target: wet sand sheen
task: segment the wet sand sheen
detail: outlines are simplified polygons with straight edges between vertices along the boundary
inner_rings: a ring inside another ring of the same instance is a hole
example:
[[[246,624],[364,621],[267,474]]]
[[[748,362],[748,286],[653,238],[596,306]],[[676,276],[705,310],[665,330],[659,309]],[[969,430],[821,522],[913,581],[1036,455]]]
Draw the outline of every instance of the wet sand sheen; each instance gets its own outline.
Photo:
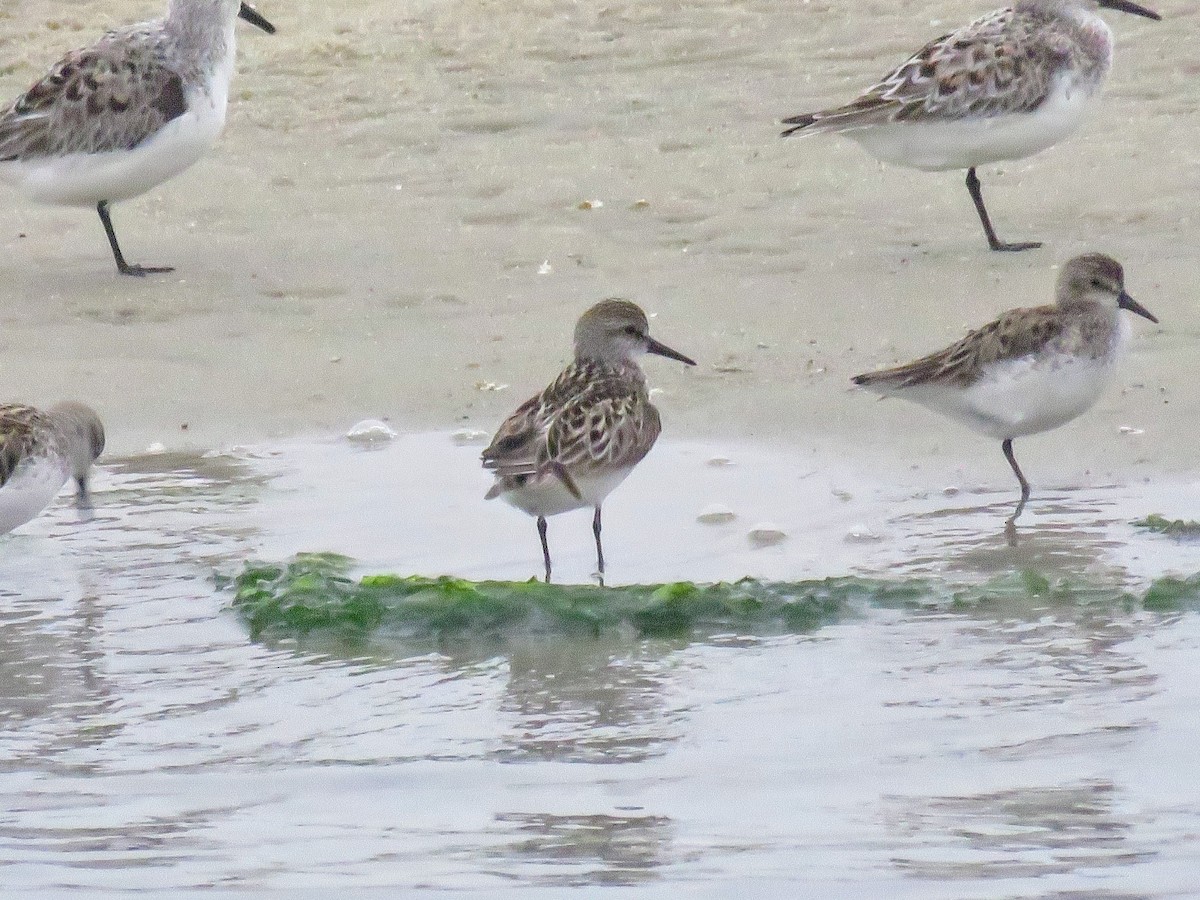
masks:
[[[847,98],[927,39],[987,8],[958,2],[880,4],[451,2],[260,3],[279,36],[243,28],[228,131],[217,150],[180,179],[114,212],[129,257],[177,265],[177,278],[136,282],[116,277],[94,213],[11,204],[0,238],[5,396],[41,403],[73,396],[97,406],[110,428],[112,455],[96,478],[96,514],[84,529],[65,503],[5,541],[0,630],[1,894],[16,897],[230,890],[435,889],[467,896],[556,897],[603,886],[644,897],[721,896],[733,880],[751,897],[921,898],[1194,896],[1199,808],[1175,775],[1195,769],[1197,615],[1054,606],[920,612],[877,610],[804,636],[709,635],[698,641],[540,640],[429,648],[250,642],[209,578],[253,556],[281,559],[301,549],[343,550],[369,569],[525,579],[539,569],[534,523],[483,496],[477,445],[455,446],[447,430],[489,431],[562,366],[576,316],[601,297],[624,294],[658,315],[653,329],[703,364],[696,373],[648,364],[666,426],[664,440],[605,509],[613,581],[819,576],[853,571],[976,581],[1019,568],[1122,585],[1194,569],[1194,547],[1134,531],[1127,522],[1150,512],[1195,517],[1194,273],[1197,267],[1194,72],[1177,58],[1200,34],[1196,10],[1165,8],[1161,26],[1110,13],[1119,48],[1105,104],[1074,138],[1032,160],[980,172],[1001,233],[1046,240],[1046,251],[1003,257],[986,253],[959,177],[884,169],[845,140],[779,141],[777,118]],[[1016,489],[998,448],[918,410],[850,393],[849,375],[937,348],[1006,307],[1049,300],[1054,263],[1095,248],[1125,262],[1131,292],[1162,318],[1163,329],[1140,328],[1113,390],[1087,417],[1018,448],[1035,490],[1015,554],[1000,535]],[[107,25],[159,13],[156,2],[13,0],[0,9],[0,93],[12,97],[64,50],[91,40]],[[593,564],[587,514],[555,518],[550,532],[561,577],[585,582]],[[407,432],[375,452],[327,438],[370,415]],[[783,544],[755,549],[745,533],[765,520],[787,532]],[[716,526],[695,522],[705,504],[727,503],[738,518]]]

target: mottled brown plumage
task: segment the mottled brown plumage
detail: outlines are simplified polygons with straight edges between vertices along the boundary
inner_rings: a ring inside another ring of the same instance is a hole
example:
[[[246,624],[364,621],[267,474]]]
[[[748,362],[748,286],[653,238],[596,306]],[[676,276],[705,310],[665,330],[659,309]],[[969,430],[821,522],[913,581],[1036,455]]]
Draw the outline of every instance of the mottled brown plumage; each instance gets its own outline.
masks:
[[[137,27],[111,32],[90,47],[68,53],[50,72],[0,114],[0,161],[132,149],[186,110],[182,77],[168,67],[158,54],[147,53],[143,45],[129,42],[128,36]]]
[[[90,46],[67,53],[47,73],[0,112],[0,179],[38,202],[96,208],[119,271],[130,276],[171,271],[170,267],[147,267],[126,263],[111,220],[110,205],[139,195],[188,168],[205,152],[223,128],[235,50],[234,26],[238,16],[271,33],[275,28],[241,0],[170,0],[166,17],[112,30]]]
[[[24,404],[0,404],[0,535],[29,520],[48,504],[69,477],[77,480],[79,500],[87,501],[87,481],[91,465],[104,449],[105,439],[103,426],[95,412],[82,404],[67,401],[46,411]]]
[[[854,382],[862,387],[885,383],[892,387],[904,387],[920,384],[942,383],[963,388],[977,381],[990,363],[1008,359],[1015,359],[1040,352],[1064,334],[1064,322],[1060,311],[1055,305],[1011,310],[996,320],[970,332],[951,346],[901,366],[855,376]]]
[[[984,203],[976,167],[987,163],[1024,158],[1052,146],[1076,129],[1097,96],[1112,65],[1112,32],[1095,10],[1102,6],[1156,19],[1160,16],[1129,0],[1020,0],[930,42],[850,103],[784,119],[784,136],[823,132],[844,133],[884,162],[928,171],[967,170],[966,185],[992,250],[1017,251],[1041,246],[1038,242],[1004,242],[997,237]]]
[[[546,536],[546,516],[591,505],[596,510],[593,521],[599,572],[603,577],[604,565],[600,536],[600,508],[604,499],[647,454],[661,433],[661,418],[651,401],[637,356],[650,352],[694,365],[691,360],[650,337],[645,313],[629,300],[609,299],[593,306],[580,318],[575,331],[575,359],[544,391],[522,404],[499,428],[492,442],[482,453],[482,466],[497,476],[486,498],[501,497],[537,518],[548,582],[552,573]]]
[[[885,122],[955,119],[1032,111],[1046,99],[1053,76],[1064,67],[1078,66],[1089,77],[1108,68],[1107,54],[1088,53],[1093,47],[1076,26],[1065,32],[1057,28],[1047,28],[1053,3],[1025,2],[992,12],[956,30],[932,40],[853,101],[846,105],[783,120],[794,127],[784,132],[785,136],[814,125],[818,130],[844,130]]]
[[[644,376],[636,365],[615,368],[587,358],[570,364],[543,392],[522,404],[502,425],[482,456],[484,467],[497,473],[501,480],[488,492],[489,499],[524,483],[524,479],[546,468],[551,461],[581,474],[598,467],[631,467],[641,461],[653,446],[662,428],[658,411],[650,402]]]
[[[0,488],[7,483],[22,460],[28,457],[40,435],[48,436],[50,449],[61,452],[61,441],[55,430],[51,429],[46,415],[34,407],[17,404],[0,406]]]
[[[923,385],[942,385],[965,388],[979,381],[993,364],[1048,354],[1095,359],[1108,356],[1117,337],[1115,305],[1101,302],[1093,298],[1097,290],[1107,290],[1114,298],[1123,294],[1123,270],[1117,262],[1102,254],[1087,254],[1073,259],[1065,265],[1057,287],[1055,304],[1007,311],[994,321],[972,331],[948,347],[901,366],[855,376],[854,383],[866,387],[883,387],[894,390]]]
[[[1083,84],[1103,80],[1111,65],[1111,46],[1104,33],[1097,33],[1086,20],[1070,13],[1090,5],[1080,0],[1020,0],[1012,6],[998,9],[928,43],[849,104],[782,120],[793,127],[783,132],[786,136],[804,129],[841,131],[888,122],[913,122],[986,117],[1032,111],[1046,100],[1055,77],[1068,71]],[[1158,19],[1158,15],[1141,9],[1140,14]]]

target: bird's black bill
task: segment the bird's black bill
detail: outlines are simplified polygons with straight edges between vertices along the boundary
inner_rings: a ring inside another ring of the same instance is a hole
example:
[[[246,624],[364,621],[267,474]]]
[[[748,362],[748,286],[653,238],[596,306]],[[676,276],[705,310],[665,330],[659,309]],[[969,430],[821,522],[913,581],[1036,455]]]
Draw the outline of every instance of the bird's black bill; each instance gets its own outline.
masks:
[[[697,365],[694,361],[688,357],[659,342],[651,337],[647,337],[647,352],[679,361],[691,366]]]
[[[1099,0],[1100,7],[1112,9],[1148,18],[1154,20],[1161,20],[1161,15],[1130,0]]]
[[[1145,318],[1158,325],[1159,320],[1143,306],[1136,301],[1126,292],[1122,291],[1118,299],[1118,306]]]
[[[276,30],[275,26],[267,20],[251,6],[244,2],[240,5],[238,16],[253,25],[259,28],[269,34],[274,34]]]

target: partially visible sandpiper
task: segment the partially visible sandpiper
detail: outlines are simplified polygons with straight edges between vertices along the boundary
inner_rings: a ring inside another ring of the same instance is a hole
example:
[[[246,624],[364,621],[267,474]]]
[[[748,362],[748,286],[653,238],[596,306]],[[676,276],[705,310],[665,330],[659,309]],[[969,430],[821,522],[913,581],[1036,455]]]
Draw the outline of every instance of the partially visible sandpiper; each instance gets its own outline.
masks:
[[[544,391],[524,403],[503,423],[482,457],[483,467],[496,473],[496,481],[485,497],[499,497],[536,518],[548,584],[551,578],[551,559],[548,547],[546,517],[589,506],[595,509],[593,521],[599,579],[602,585],[605,568],[601,539],[601,505],[609,493],[618,486],[651,449],[662,430],[659,413],[650,401],[644,374],[636,360],[648,352],[694,365],[694,361],[650,337],[646,313],[629,301],[610,298],[585,311],[574,329],[575,360]]]
[[[223,128],[235,56],[235,20],[239,16],[271,34],[275,27],[241,0],[170,0],[167,17],[110,31],[92,46],[68,53],[41,79],[0,114],[0,178],[37,202],[73,206],[96,206],[119,271],[128,275],[168,272],[173,268],[128,265],[120,249],[110,217],[109,204],[139,195],[187,169],[209,149]]]
[[[76,479],[77,499],[81,504],[89,501],[88,480],[92,464],[103,452],[105,441],[103,425],[95,411],[80,403],[66,402],[45,411],[26,405],[8,404],[0,406],[0,534],[5,534],[35,517],[52,501],[69,477]]]
[[[1021,499],[1007,523],[1010,531],[1030,496],[1030,486],[1014,458],[1012,440],[1056,428],[1090,409],[1110,381],[1132,329],[1120,310],[1128,310],[1157,324],[1158,320],[1125,291],[1122,266],[1107,255],[1095,253],[1074,258],[1065,264],[1056,282],[1056,304],[1012,310],[946,348],[903,366],[855,376],[853,382],[885,396],[900,396],[947,416],[980,433],[1002,441],[1002,449],[1021,487]]]
[[[1160,15],[1129,0],[1018,0],[1011,6],[1000,9],[931,42],[853,101],[843,106],[784,119],[784,136],[822,132],[844,133],[877,158],[895,165],[930,171],[967,169],[966,184],[992,251],[1017,251],[1040,247],[1040,241],[1006,242],[998,240],[984,204],[976,167],[987,163],[1024,158],[1052,146],[1078,128],[1086,109],[1095,101],[1112,64],[1113,33],[1095,9],[1108,8],[1158,20]]]

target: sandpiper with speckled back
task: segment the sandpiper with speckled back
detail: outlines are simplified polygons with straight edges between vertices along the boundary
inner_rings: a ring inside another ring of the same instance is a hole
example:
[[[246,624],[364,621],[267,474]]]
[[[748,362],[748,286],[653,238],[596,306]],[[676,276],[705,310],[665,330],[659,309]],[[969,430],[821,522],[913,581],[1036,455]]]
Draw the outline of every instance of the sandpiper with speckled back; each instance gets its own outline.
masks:
[[[987,163],[1024,158],[1054,145],[1076,129],[1099,94],[1112,63],[1113,36],[1096,8],[1113,9],[1157,20],[1160,15],[1129,0],[1018,0],[1013,5],[995,11],[928,44],[846,106],[786,118],[783,136],[830,132],[846,134],[879,159],[895,165],[929,171],[967,169],[966,184],[992,251],[1018,251],[1039,247],[1040,241],[1004,242],[997,237],[984,204],[976,167]]]
[[[486,499],[499,497],[536,518],[543,553],[546,583],[551,579],[551,560],[547,540],[547,517],[576,509],[592,507],[599,580],[602,585],[605,567],[601,538],[601,505],[610,492],[617,487],[652,448],[662,428],[659,413],[649,398],[645,377],[636,359],[646,353],[656,354],[693,366],[694,361],[651,337],[646,314],[633,302],[611,298],[594,305],[579,319],[574,332],[574,360],[546,389],[520,406],[502,425],[482,455],[483,467],[494,472],[497,478]]]
[[[5,534],[35,517],[49,504],[70,477],[76,480],[78,502],[82,504],[89,502],[88,480],[91,466],[104,450],[105,433],[98,415],[87,406],[74,402],[65,402],[45,411],[23,404],[0,405],[0,534]]]
[[[37,202],[60,205],[96,207],[120,273],[130,275],[169,272],[173,268],[128,265],[119,246],[110,215],[109,204],[140,195],[191,166],[210,148],[223,128],[235,55],[234,27],[237,16],[272,34],[275,27],[241,0],[171,0],[165,18],[112,30],[91,46],[68,53],[48,73],[0,113],[0,178]]]
[[[1011,530],[1030,496],[1030,486],[1014,458],[1012,442],[1017,438],[1050,430],[1076,418],[1093,405],[1112,378],[1130,334],[1130,322],[1120,313],[1124,309],[1156,323],[1157,319],[1125,291],[1123,268],[1113,258],[1097,253],[1075,257],[1064,265],[1057,280],[1054,305],[1013,309],[942,350],[902,366],[854,376],[854,383],[886,396],[903,397],[953,419],[978,432],[1002,441],[1002,449],[1021,487],[1021,499],[1006,523]]]

